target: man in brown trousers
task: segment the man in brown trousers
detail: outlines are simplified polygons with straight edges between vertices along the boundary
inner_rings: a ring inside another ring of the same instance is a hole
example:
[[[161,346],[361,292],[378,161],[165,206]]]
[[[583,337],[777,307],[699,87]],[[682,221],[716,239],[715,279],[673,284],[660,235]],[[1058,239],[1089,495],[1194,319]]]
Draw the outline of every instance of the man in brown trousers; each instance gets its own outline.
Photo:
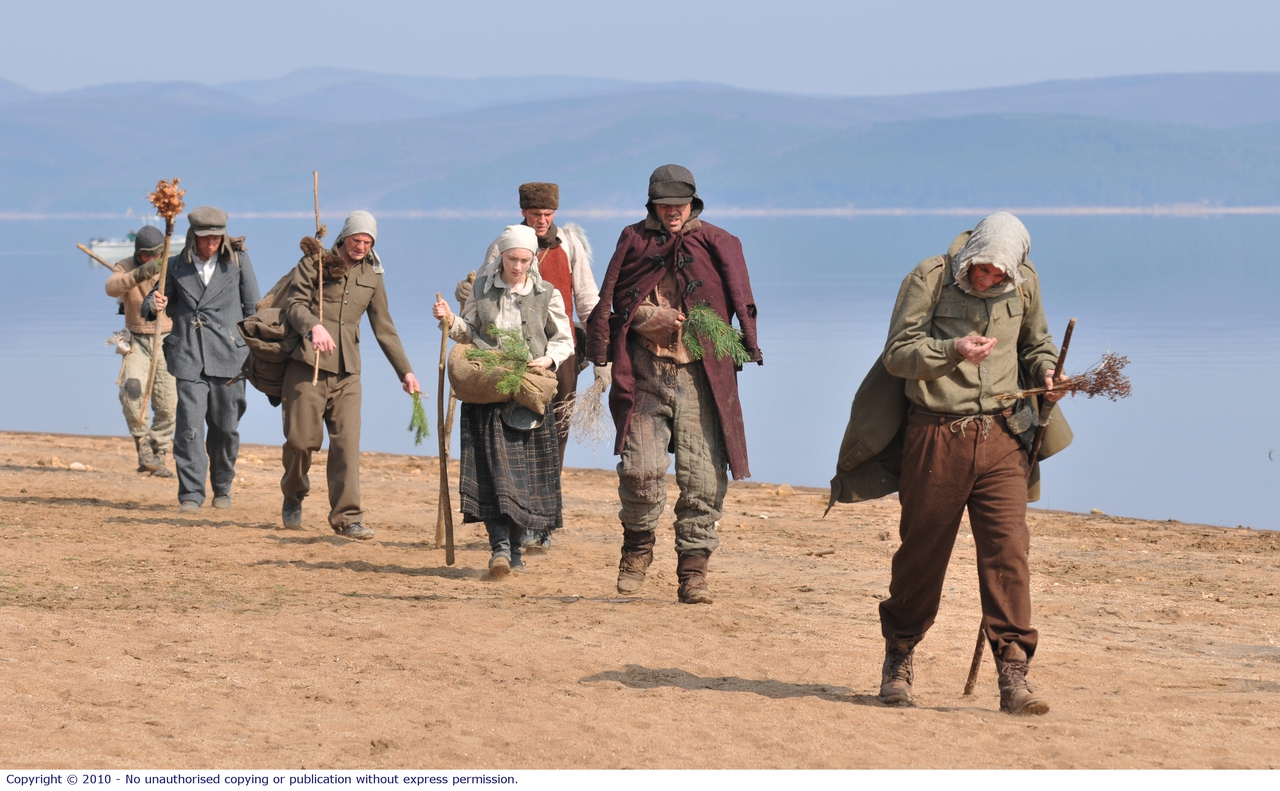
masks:
[[[889,705],[910,704],[913,649],[935,621],[945,574],[962,515],[967,508],[977,551],[983,629],[997,663],[1002,710],[1015,714],[1044,714],[1049,704],[1026,683],[1028,664],[1037,649],[1037,632],[1031,625],[1028,552],[1030,539],[1025,517],[1030,469],[1028,451],[1008,423],[1014,412],[994,396],[1019,390],[1019,373],[1052,389],[1057,352],[1047,328],[1036,271],[1028,259],[1030,236],[1018,218],[1003,212],[989,216],[953,243],[954,254],[926,259],[904,280],[897,298],[882,362],[889,373],[904,380],[910,406],[905,428],[899,493],[901,505],[900,546],[893,558],[889,594],[879,607],[886,648],[879,699]]]
[[[326,426],[331,440],[326,471],[330,503],[329,524],[337,534],[356,539],[372,539],[373,531],[360,523],[363,517],[359,486],[359,446],[362,392],[359,329],[361,317],[367,313],[376,339],[408,394],[420,390],[389,312],[381,262],[373,249],[377,234],[376,220],[367,212],[357,211],[348,216],[331,252],[323,255],[324,322],[317,315],[317,258],[303,259],[292,282],[286,308],[287,319],[304,338],[286,368],[282,396],[284,434],[282,492],[282,520],[285,527],[295,529],[302,527],[302,500],[308,493],[311,455],[322,446]],[[320,352],[320,370],[317,384],[312,384],[316,353]]]
[[[149,427],[139,420],[143,406],[143,395],[150,372],[152,353],[162,348],[157,344],[156,321],[145,320],[141,314],[141,304],[158,282],[164,241],[164,233],[152,226],[144,226],[135,235],[135,255],[115,263],[112,276],[104,283],[107,296],[121,298],[126,330],[131,337],[118,382],[120,402],[137,450],[138,470],[159,477],[172,478],[175,474],[168,469],[166,459],[171,452],[176,418],[177,396],[176,382],[168,371],[163,352],[159,357],[151,397],[152,421]],[[172,319],[165,314],[158,318],[160,325],[159,340],[162,344],[172,330]]]

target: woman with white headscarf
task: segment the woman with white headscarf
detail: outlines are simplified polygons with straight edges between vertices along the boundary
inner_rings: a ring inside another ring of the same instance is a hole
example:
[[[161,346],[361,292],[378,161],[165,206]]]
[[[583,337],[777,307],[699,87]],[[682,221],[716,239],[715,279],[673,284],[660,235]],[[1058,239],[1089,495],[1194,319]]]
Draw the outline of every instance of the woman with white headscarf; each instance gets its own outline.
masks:
[[[520,540],[525,531],[551,530],[562,526],[558,442],[551,405],[540,415],[512,401],[501,403],[463,403],[461,411],[461,507],[465,522],[485,522],[492,551],[489,568],[491,578],[524,571]],[[438,299],[432,310],[436,318],[450,323],[450,337],[461,343],[469,342],[481,349],[498,349],[499,342],[490,329],[520,332],[532,355],[529,367],[553,371],[573,353],[572,331],[562,295],[532,269],[538,247],[536,233],[525,225],[508,226],[496,241],[502,262],[476,284],[457,317],[446,302]]]

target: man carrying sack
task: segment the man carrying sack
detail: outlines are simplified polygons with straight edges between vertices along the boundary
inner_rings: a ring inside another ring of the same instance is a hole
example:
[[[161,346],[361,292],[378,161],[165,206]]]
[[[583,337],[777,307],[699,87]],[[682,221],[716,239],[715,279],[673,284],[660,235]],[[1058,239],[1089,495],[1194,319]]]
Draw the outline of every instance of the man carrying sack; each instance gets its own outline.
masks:
[[[1025,517],[1032,468],[1025,439],[1035,429],[1031,406],[1008,408],[994,396],[1019,390],[1020,376],[1052,390],[1057,351],[1047,328],[1036,270],[1028,259],[1030,236],[1021,221],[1003,211],[986,218],[954,241],[947,255],[926,259],[901,283],[882,360],[859,389],[832,491],[832,501],[852,502],[889,480],[898,463],[893,445],[869,440],[875,430],[902,431],[899,481],[901,545],[893,557],[889,597],[878,605],[886,648],[879,698],[889,706],[911,703],[914,649],[934,622],[939,607],[944,578],[962,516],[967,508],[976,548],[983,615],[982,628],[997,663],[1002,710],[1014,714],[1044,714],[1049,704],[1033,692],[1025,676],[1037,646],[1037,632],[1031,625],[1029,562],[1030,537]],[[906,394],[900,413],[894,404]],[[1045,397],[1054,402],[1061,396],[1050,392]],[[876,410],[883,420],[869,421]]]
[[[737,363],[731,356],[718,357],[704,337],[701,342],[707,353],[697,360],[686,345],[683,328],[689,310],[707,306],[726,332],[734,315],[739,320],[744,359],[763,364],[756,336],[756,308],[739,239],[697,217],[703,209],[691,171],[677,165],[664,165],[650,177],[646,219],[623,230],[587,329],[587,358],[597,365],[613,363],[610,407],[616,427],[623,544],[617,583],[617,591],[627,595],[640,589],[653,556],[654,533],[666,505],[666,474],[671,463],[667,448],[674,447],[676,479],[680,490],[675,522],[679,600],[684,603],[711,603],[706,578],[708,559],[719,543],[716,530],[727,488],[726,464],[736,479],[749,477],[745,433],[737,387]]]
[[[150,427],[140,422],[144,391],[150,370],[152,355],[157,342],[156,321],[144,320],[141,311],[142,302],[158,282],[162,262],[158,260],[164,248],[164,233],[153,226],[144,226],[135,234],[135,255],[115,263],[112,274],[105,283],[106,295],[122,300],[126,329],[131,336],[119,378],[119,397],[130,432],[135,441],[139,472],[147,472],[156,477],[173,478],[174,474],[168,469],[166,459],[172,450],[177,401],[176,382],[168,370],[162,353],[158,363],[151,398],[152,421]],[[172,329],[172,320],[166,315],[161,315],[159,340],[162,344]]]
[[[284,442],[282,453],[282,524],[290,529],[302,528],[302,501],[310,490],[308,474],[313,453],[321,448],[327,427],[330,442],[326,472],[330,504],[329,524],[337,534],[354,539],[371,539],[375,532],[361,523],[363,516],[359,485],[359,451],[362,389],[359,332],[361,317],[367,313],[374,335],[407,394],[420,391],[390,314],[383,278],[384,269],[374,247],[377,234],[376,218],[364,210],[349,214],[331,252],[302,259],[291,283],[285,310],[287,320],[303,339],[286,366],[282,394]],[[319,261],[323,259],[324,322],[318,319],[317,286]],[[317,351],[320,359],[316,384],[312,384]]]
[[[247,406],[243,379],[228,386],[228,381],[238,376],[248,352],[236,324],[254,312],[260,291],[242,237],[227,236],[227,213],[213,206],[203,206],[188,212],[189,227],[185,249],[169,259],[165,295],[153,288],[141,307],[142,317],[150,319],[163,312],[173,319],[172,331],[162,344],[168,369],[175,379],[178,398],[174,452],[179,484],[178,495],[182,511],[197,511],[204,502],[206,473],[214,491],[213,506],[229,509],[239,445],[238,423]]]

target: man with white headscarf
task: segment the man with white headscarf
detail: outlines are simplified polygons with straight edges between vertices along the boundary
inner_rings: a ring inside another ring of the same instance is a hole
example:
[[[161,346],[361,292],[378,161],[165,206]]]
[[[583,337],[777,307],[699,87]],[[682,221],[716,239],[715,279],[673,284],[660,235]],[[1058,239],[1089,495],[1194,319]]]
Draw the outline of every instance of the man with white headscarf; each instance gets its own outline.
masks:
[[[317,256],[302,259],[292,280],[286,308],[286,318],[303,339],[286,368],[282,393],[282,411],[285,440],[282,453],[282,522],[286,528],[297,529],[302,527],[302,500],[308,495],[311,454],[321,448],[327,426],[330,441],[326,472],[330,505],[329,524],[337,534],[354,539],[372,539],[374,532],[364,524],[359,485],[359,474],[362,382],[359,331],[361,317],[367,314],[376,339],[407,393],[419,392],[420,388],[390,315],[381,262],[374,249],[377,233],[376,219],[364,210],[349,214],[331,252],[323,254],[323,324],[317,315]],[[312,380],[317,352],[320,356],[318,381],[313,385]]]
[[[1030,467],[1028,452],[1008,423],[1013,411],[994,396],[1019,390],[1019,376],[1051,387],[1058,353],[1047,328],[1036,270],[1028,259],[1031,237],[1015,216],[1002,212],[983,219],[972,231],[958,236],[947,255],[926,259],[904,280],[897,299],[882,361],[889,374],[904,381],[909,409],[904,430],[899,494],[901,503],[900,546],[893,558],[889,596],[879,606],[886,651],[879,699],[890,705],[910,704],[913,650],[933,623],[939,607],[943,582],[962,515],[967,508],[976,550],[983,616],[981,625],[997,663],[1002,710],[1016,714],[1044,714],[1049,706],[1027,683],[1026,672],[1037,645],[1037,632],[1031,624],[1026,508]]]

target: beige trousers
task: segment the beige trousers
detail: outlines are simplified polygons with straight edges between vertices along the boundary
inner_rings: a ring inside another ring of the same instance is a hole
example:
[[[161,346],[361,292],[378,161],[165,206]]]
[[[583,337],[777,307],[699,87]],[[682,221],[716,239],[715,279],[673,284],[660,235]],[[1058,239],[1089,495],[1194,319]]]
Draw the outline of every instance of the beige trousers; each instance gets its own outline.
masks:
[[[163,352],[159,356],[156,377],[152,392],[150,409],[152,417],[150,427],[138,424],[143,402],[143,396],[150,371],[153,337],[135,334],[132,338],[132,350],[125,356],[119,380],[119,398],[131,435],[136,438],[147,437],[154,452],[171,454],[176,418],[177,394],[175,379],[169,374]]]
[[[282,494],[290,501],[299,502],[309,494],[309,473],[312,453],[321,449],[327,428],[330,442],[326,473],[330,505],[329,523],[336,531],[362,521],[363,513],[360,494],[359,459],[362,384],[359,374],[337,374],[321,371],[316,385],[311,385],[313,367],[297,360],[290,360],[286,369],[282,394],[282,412],[285,441],[282,454],[284,474],[281,480]]]

